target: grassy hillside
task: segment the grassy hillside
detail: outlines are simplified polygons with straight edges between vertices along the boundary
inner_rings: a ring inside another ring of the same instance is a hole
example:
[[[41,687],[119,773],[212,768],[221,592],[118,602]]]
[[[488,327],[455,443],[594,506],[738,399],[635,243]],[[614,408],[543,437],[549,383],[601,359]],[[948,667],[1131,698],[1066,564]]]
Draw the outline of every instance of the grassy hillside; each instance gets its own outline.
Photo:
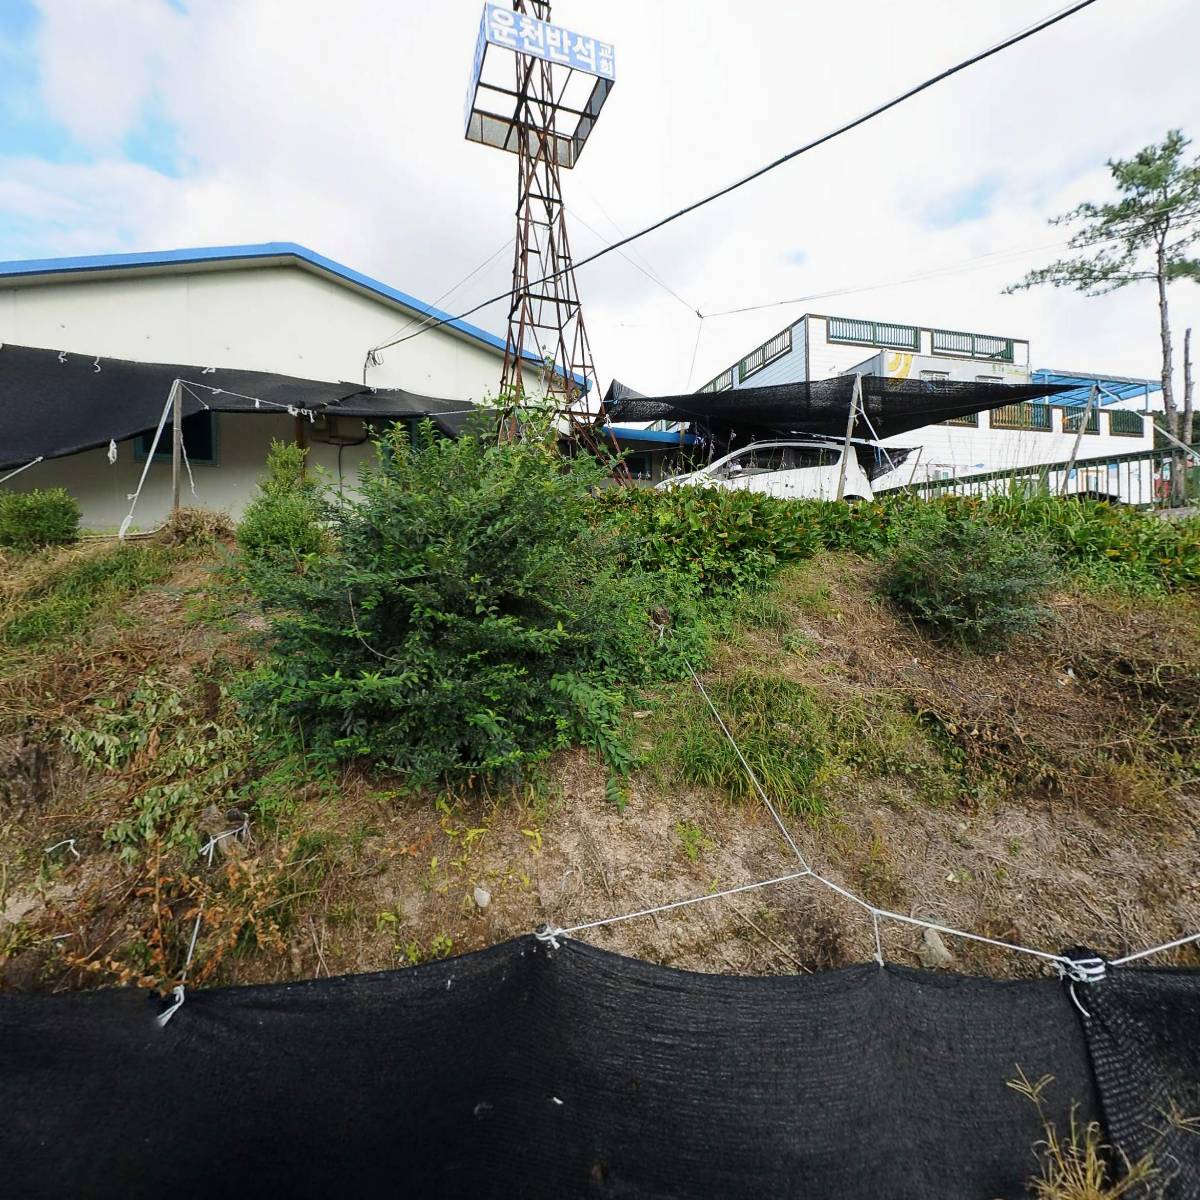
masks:
[[[616,732],[629,757],[616,768],[577,732],[570,747],[532,758],[518,783],[482,775],[423,785],[364,757],[339,759],[314,746],[304,720],[265,722],[246,692],[247,671],[268,661],[275,619],[249,587],[227,530],[197,520],[163,538],[118,547],[106,542],[8,556],[0,590],[0,986],[52,990],[117,982],[169,987],[181,972],[197,912],[204,916],[189,979],[196,984],[282,979],[395,967],[477,948],[550,921],[565,926],[786,872],[794,864],[686,674],[627,666]],[[641,498],[616,500],[657,534],[611,550],[626,561],[675,554],[672,579],[689,572],[703,624],[683,629],[680,604],[661,617],[702,666],[705,683],[817,869],[879,905],[1054,951],[1079,942],[1112,954],[1200,929],[1197,738],[1200,695],[1200,611],[1184,575],[1195,567],[1178,538],[1164,549],[1152,517],[1078,519],[1080,507],[991,513],[1017,539],[1041,520],[1075,568],[1055,584],[1035,629],[999,650],[977,651],[916,624],[888,593],[888,556],[910,517],[885,508],[790,510],[763,534],[756,514],[673,513]],[[597,944],[669,964],[717,971],[794,973],[869,958],[874,942],[861,910],[803,881],[595,931]],[[957,969],[1026,973],[1030,964],[968,943],[947,942]],[[886,956],[901,963],[939,960],[916,929],[884,926]],[[739,542],[729,555],[708,555],[716,537]]]

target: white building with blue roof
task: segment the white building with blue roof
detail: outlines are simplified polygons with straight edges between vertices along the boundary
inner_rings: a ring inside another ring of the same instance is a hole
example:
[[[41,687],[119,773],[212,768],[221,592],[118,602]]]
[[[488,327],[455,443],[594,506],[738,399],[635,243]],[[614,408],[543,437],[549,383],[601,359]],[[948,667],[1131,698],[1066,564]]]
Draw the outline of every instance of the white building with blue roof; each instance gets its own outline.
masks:
[[[348,381],[477,403],[497,394],[504,351],[503,339],[386,284],[291,242],[271,243],[0,263],[0,343],[143,361],[258,370],[330,381]],[[186,422],[185,438],[196,494],[184,501],[238,515],[252,496],[272,439],[293,439],[295,420],[286,414],[202,413]],[[37,464],[6,487],[65,486],[82,503],[84,526],[105,530],[121,523],[145,461],[146,439],[136,438],[117,445],[115,464],[102,449]],[[303,430],[312,463],[344,482],[372,452],[361,421],[338,417]],[[170,509],[170,458],[150,471],[138,506],[137,523],[143,529],[158,523]],[[433,322],[444,322],[403,343],[372,355],[374,347]]]

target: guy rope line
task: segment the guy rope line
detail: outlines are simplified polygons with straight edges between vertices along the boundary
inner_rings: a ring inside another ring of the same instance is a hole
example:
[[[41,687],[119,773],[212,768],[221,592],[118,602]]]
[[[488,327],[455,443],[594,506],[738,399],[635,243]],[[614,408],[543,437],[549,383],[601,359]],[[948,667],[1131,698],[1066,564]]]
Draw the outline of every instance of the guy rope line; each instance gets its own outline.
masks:
[[[874,958],[880,967],[884,966],[880,920],[885,919],[1027,955],[1054,965],[1060,977],[1067,981],[1071,1000],[1086,1018],[1092,1015],[1079,1001],[1074,989],[1075,983],[1095,983],[1105,978],[1109,966],[1119,966],[1200,940],[1199,932],[1110,961],[1097,957],[1074,958],[963,930],[937,922],[902,914],[873,905],[847,889],[817,873],[808,863],[761,784],[691,663],[684,659],[688,672],[738,759],[746,775],[801,865],[801,870],[780,876],[564,928],[546,924],[534,932],[538,940],[554,949],[560,949],[557,938],[781,883],[810,878],[868,912],[871,916],[875,949]],[[660,640],[667,630],[661,627]]]

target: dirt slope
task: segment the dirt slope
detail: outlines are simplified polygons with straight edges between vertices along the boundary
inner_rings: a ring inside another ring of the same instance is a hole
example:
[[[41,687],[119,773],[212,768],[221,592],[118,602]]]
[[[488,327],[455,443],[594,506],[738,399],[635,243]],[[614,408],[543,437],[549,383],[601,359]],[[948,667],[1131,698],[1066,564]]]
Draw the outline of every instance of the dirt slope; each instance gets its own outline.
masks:
[[[558,755],[535,784],[494,796],[412,796],[395,780],[301,764],[288,779],[255,779],[249,737],[233,716],[226,684],[252,657],[258,614],[215,595],[211,551],[183,554],[166,579],[114,602],[60,644],[7,648],[0,666],[0,986],[54,990],[116,981],[168,985],[180,970],[197,913],[204,913],[190,978],[199,983],[246,982],[388,968],[480,947],[547,922],[566,927],[792,871],[796,863],[757,799],[730,797],[735,785],[695,783],[715,761],[711,719],[689,683],[648,694],[629,717],[645,764],[630,778],[623,812],[607,797],[603,767],[583,751]],[[773,594],[751,603],[704,677],[717,696],[790,696],[812,728],[772,707],[726,713],[738,736],[756,737],[767,774],[780,762],[805,784],[788,826],[816,870],[878,905],[1053,951],[1083,942],[1111,955],[1200,929],[1197,739],[1200,653],[1196,604],[1060,596],[1046,634],[996,658],[938,648],[873,597],[874,566],[852,557],[827,556],[783,577]],[[753,973],[808,971],[870,957],[875,943],[865,912],[808,879],[645,917],[581,934],[611,949],[686,968]],[[191,741],[206,792],[177,801],[191,831],[169,849],[114,832],[177,794],[154,771]],[[953,968],[1009,975],[1039,970],[1036,962],[947,938]],[[919,930],[886,922],[881,933],[889,960],[932,961]],[[79,751],[71,731],[113,727],[139,742],[136,751]],[[193,852],[208,836],[245,827],[213,848],[211,863]],[[153,711],[149,730],[96,722]],[[1200,962],[1191,948],[1175,961]]]

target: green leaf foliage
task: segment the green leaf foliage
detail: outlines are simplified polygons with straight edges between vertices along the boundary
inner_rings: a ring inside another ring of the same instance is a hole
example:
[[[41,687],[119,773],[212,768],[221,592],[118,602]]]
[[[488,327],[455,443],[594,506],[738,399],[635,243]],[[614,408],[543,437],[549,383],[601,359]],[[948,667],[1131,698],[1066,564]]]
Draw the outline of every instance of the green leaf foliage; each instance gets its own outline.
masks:
[[[358,496],[329,507],[330,547],[297,571],[282,557],[263,559],[251,578],[272,613],[272,659],[246,688],[246,702],[286,721],[300,719],[314,749],[340,759],[358,758],[386,765],[419,781],[517,775],[555,748],[578,742],[598,747],[618,770],[628,761],[614,730],[626,688],[655,649],[645,580],[622,572],[614,552],[611,522],[597,521],[593,491],[602,483],[603,469],[586,458],[565,461],[537,439],[501,445],[493,438],[438,439],[426,424],[413,445],[399,428],[381,445],[377,463],[363,472]]]
[[[74,541],[78,534],[80,511],[78,504],[62,487],[24,492],[0,490],[0,546],[29,550],[37,547]]]
[[[928,506],[910,526],[910,537],[892,551],[888,559],[884,587],[887,594],[917,622],[936,634],[970,648],[984,650],[999,648],[1017,635],[1031,632],[1049,616],[1041,601],[1060,574],[1054,555],[1035,537],[1014,538],[1006,529],[975,514],[942,506]]]

